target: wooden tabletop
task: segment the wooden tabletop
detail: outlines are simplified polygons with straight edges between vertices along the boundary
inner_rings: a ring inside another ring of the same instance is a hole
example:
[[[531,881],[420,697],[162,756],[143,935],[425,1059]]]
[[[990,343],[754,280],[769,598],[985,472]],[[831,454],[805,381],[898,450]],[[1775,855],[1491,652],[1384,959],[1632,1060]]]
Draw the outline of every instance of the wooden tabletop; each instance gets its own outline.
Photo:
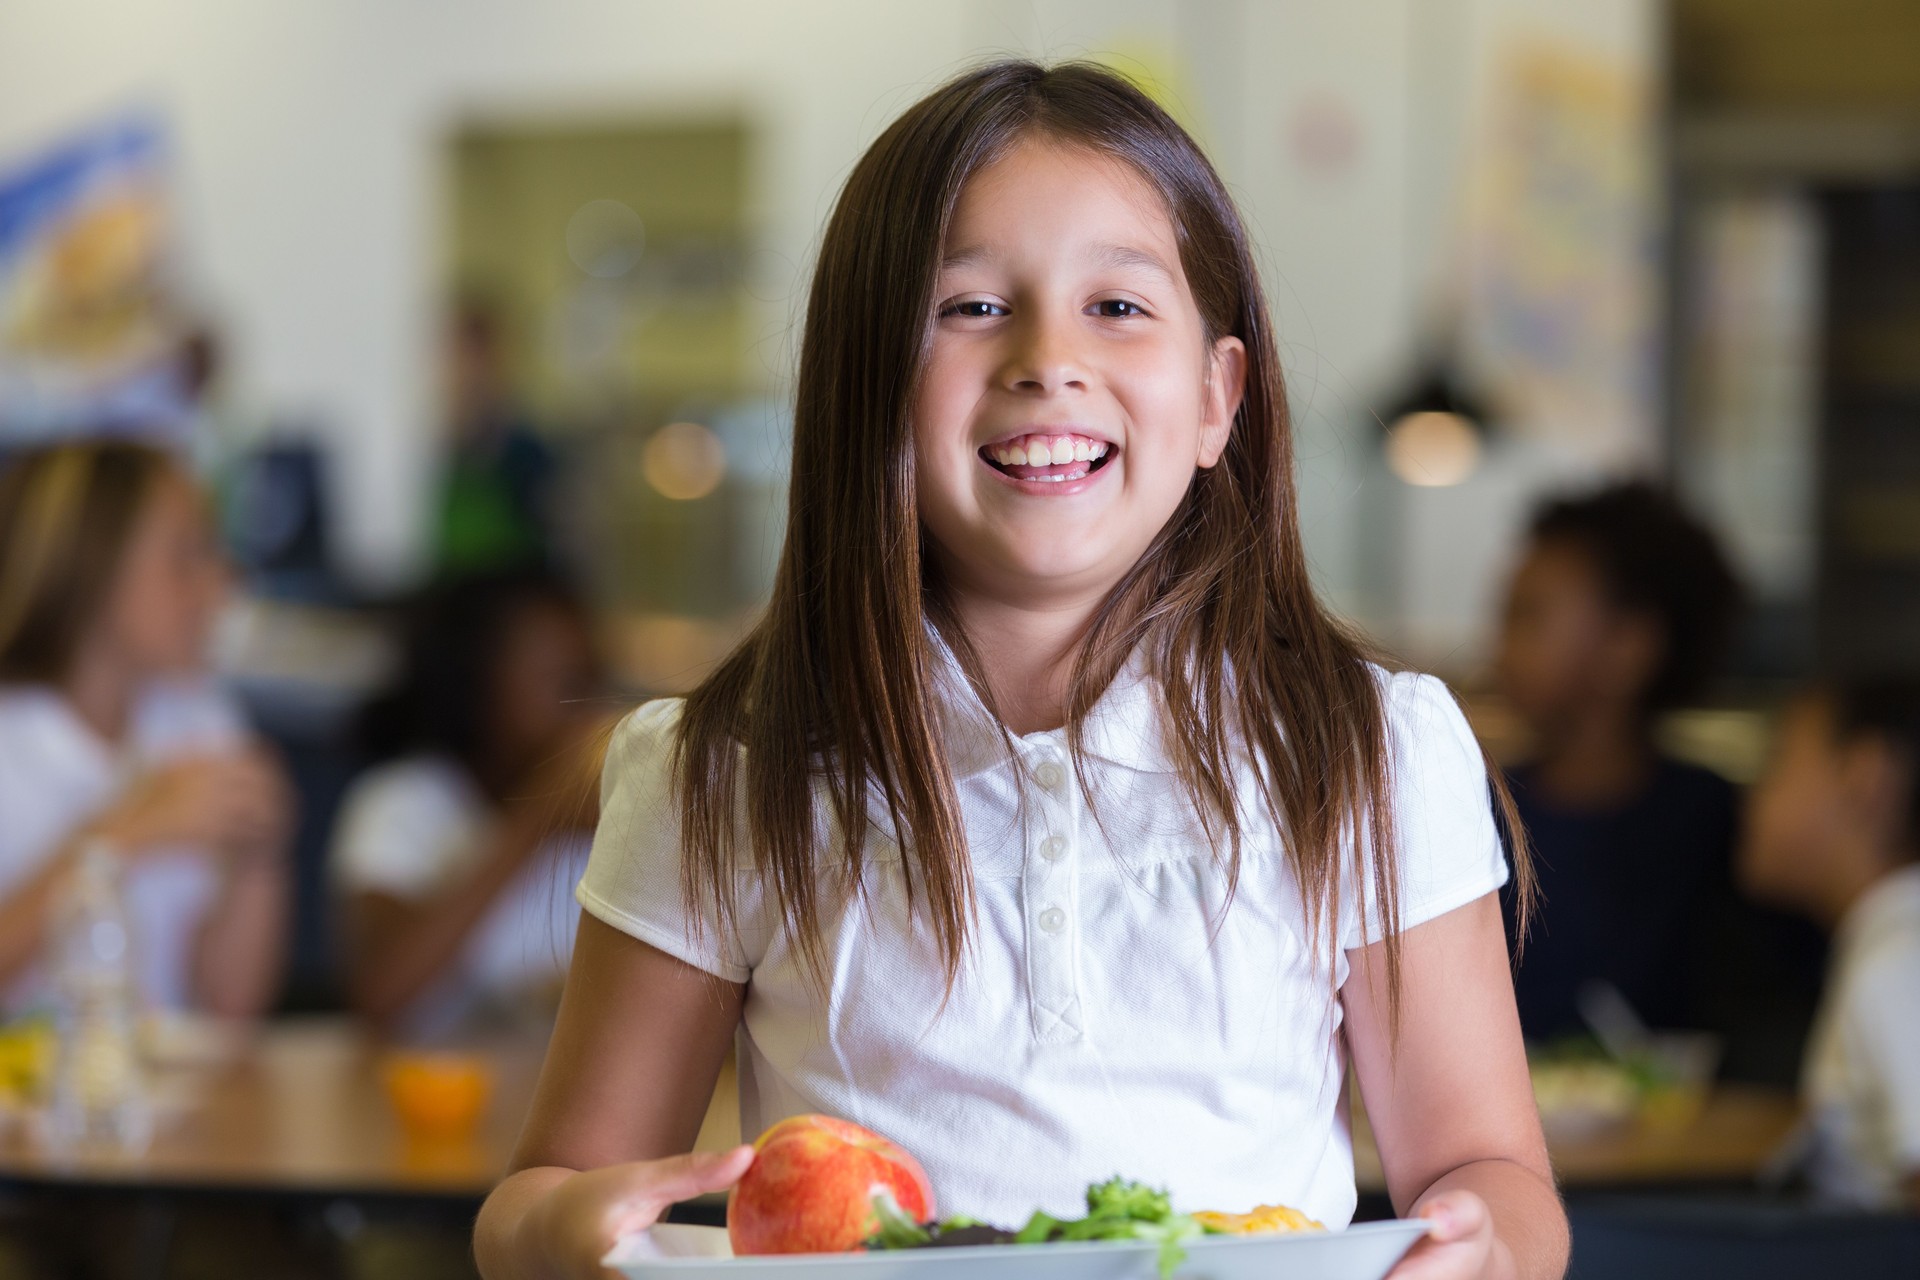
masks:
[[[1696,1117],[1685,1123],[1622,1122],[1572,1134],[1558,1134],[1548,1126],[1548,1145],[1557,1178],[1564,1189],[1617,1188],[1694,1183],[1728,1184],[1755,1180],[1790,1140],[1802,1112],[1791,1094],[1749,1087],[1723,1086],[1710,1093]],[[1385,1192],[1386,1186],[1379,1157],[1362,1117],[1355,1134],[1356,1180],[1363,1191]]]
[[[493,1045],[482,1051],[493,1076],[492,1099],[477,1130],[468,1138],[420,1140],[410,1137],[400,1125],[381,1080],[382,1049],[348,1020],[298,1018],[264,1026],[224,1065],[168,1068],[155,1075],[157,1133],[147,1152],[131,1155],[91,1151],[64,1157],[48,1152],[21,1119],[0,1127],[0,1182],[198,1188],[375,1195],[485,1195],[505,1170],[538,1073],[542,1045]],[[717,1089],[714,1110],[700,1137],[701,1148],[725,1147],[738,1140],[735,1089],[730,1066]]]
[[[155,1081],[161,1105],[158,1134],[148,1152],[133,1156],[93,1153],[63,1160],[46,1152],[22,1123],[0,1127],[0,1182],[200,1188],[238,1188],[295,1193],[483,1196],[506,1167],[539,1068],[539,1045],[495,1046],[485,1051],[494,1075],[493,1101],[473,1137],[452,1142],[411,1140],[398,1123],[380,1079],[381,1048],[344,1019],[304,1019],[270,1023],[222,1066],[172,1069]],[[1557,1172],[1569,1188],[1738,1181],[1755,1177],[1788,1137],[1799,1115],[1790,1095],[1730,1088],[1714,1092],[1695,1121],[1680,1128],[1629,1124],[1550,1142]],[[737,1085],[730,1065],[721,1078],[698,1142],[700,1149],[722,1149],[739,1141]],[[1363,1191],[1385,1190],[1379,1160],[1362,1123],[1356,1134],[1356,1177]]]

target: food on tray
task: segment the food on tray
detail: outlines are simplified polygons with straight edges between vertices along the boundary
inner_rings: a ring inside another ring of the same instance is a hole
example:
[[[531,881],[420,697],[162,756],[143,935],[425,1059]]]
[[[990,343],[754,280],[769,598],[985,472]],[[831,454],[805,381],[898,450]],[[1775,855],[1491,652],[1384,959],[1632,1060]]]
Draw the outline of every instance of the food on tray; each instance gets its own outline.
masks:
[[[887,1139],[842,1119],[808,1114],[780,1121],[755,1141],[755,1159],[731,1196],[726,1230],[737,1255],[844,1251],[858,1249],[880,1226],[874,1206],[876,1193],[890,1198],[898,1210],[917,1222],[935,1216],[934,1198],[927,1176],[914,1157]]]
[[[1210,1234],[1241,1235],[1270,1234],[1325,1230],[1324,1226],[1299,1210],[1286,1206],[1262,1205],[1250,1212],[1242,1214],[1213,1211],[1198,1211],[1193,1215]]]
[[[875,1208],[882,1225],[864,1244],[871,1249],[915,1248],[965,1244],[1003,1244],[1026,1245],[1060,1241],[1135,1240],[1159,1245],[1161,1275],[1169,1277],[1185,1256],[1181,1242],[1202,1234],[1204,1229],[1192,1215],[1173,1213],[1167,1194],[1119,1177],[1088,1187],[1086,1217],[1062,1220],[1037,1210],[1018,1231],[1008,1231],[961,1218],[939,1223],[920,1223],[877,1196]]]
[[[735,1255],[879,1250],[1093,1241],[1140,1241],[1158,1246],[1161,1275],[1170,1277],[1185,1257],[1183,1242],[1206,1234],[1247,1235],[1324,1230],[1321,1224],[1286,1206],[1262,1205],[1248,1213],[1176,1213],[1166,1192],[1120,1177],[1088,1186],[1085,1217],[1060,1219],[1038,1209],[1016,1230],[957,1216],[936,1220],[933,1194],[925,1172],[910,1154],[885,1138],[844,1120],[811,1114],[780,1121],[755,1141],[756,1158],[733,1192],[728,1211],[727,1232]]]

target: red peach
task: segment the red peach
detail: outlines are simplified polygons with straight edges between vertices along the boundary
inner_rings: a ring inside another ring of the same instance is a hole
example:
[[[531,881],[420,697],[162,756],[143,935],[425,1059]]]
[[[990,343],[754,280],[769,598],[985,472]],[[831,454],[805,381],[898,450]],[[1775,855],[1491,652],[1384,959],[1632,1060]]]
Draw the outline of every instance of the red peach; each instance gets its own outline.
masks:
[[[782,1120],[755,1141],[755,1159],[732,1193],[728,1210],[728,1232],[735,1255],[853,1251],[878,1228],[871,1200],[881,1189],[890,1193],[903,1212],[917,1222],[934,1217],[934,1199],[927,1175],[914,1157],[890,1141],[850,1122],[823,1115],[803,1115]]]

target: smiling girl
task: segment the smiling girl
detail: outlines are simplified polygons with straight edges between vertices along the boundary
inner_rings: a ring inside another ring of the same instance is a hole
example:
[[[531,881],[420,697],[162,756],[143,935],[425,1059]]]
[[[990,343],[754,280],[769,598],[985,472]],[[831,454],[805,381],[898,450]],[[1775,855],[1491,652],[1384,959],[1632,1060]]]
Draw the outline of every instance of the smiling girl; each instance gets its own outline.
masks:
[[[729,1185],[750,1155],[665,1159],[690,1148],[727,1048],[739,1037],[744,1131],[799,1113],[830,1112],[886,1134],[922,1159],[945,1212],[1017,1223],[1036,1207],[1067,1213],[1086,1184],[1120,1172],[1166,1185],[1181,1208],[1291,1204],[1336,1227],[1355,1207],[1346,1071],[1357,1072],[1396,1207],[1434,1223],[1397,1276],[1556,1276],[1567,1242],[1528,1085],[1495,892],[1507,879],[1479,749],[1438,681],[1384,673],[1313,598],[1295,515],[1290,432],[1269,322],[1244,230],[1220,180],[1189,137],[1137,89],[1099,68],[1006,62],[964,74],[907,111],[856,165],[824,236],[800,359],[790,524],[774,596],[759,628],[691,697],[643,706],[615,737],[570,983],[515,1168],[482,1209],[475,1246],[488,1277],[590,1275],[614,1236],[647,1224],[667,1200]]]

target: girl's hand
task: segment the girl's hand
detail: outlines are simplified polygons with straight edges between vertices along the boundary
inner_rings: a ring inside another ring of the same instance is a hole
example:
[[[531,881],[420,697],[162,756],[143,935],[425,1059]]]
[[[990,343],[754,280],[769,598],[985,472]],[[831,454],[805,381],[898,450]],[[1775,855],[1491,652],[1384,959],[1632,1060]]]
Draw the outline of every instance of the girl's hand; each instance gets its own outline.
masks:
[[[116,804],[94,824],[96,833],[116,841],[131,855],[174,844],[198,845],[231,855],[283,844],[290,830],[293,805],[290,786],[276,763],[262,750],[242,750],[227,754],[186,758],[138,778]]]
[[[1485,1200],[1469,1190],[1449,1190],[1431,1197],[1417,1209],[1416,1215],[1433,1223],[1429,1235],[1420,1241],[1388,1276],[1388,1280],[1480,1280],[1494,1275],[1495,1240],[1491,1214]]]
[[[620,1164],[573,1174],[537,1200],[519,1226],[526,1247],[517,1251],[521,1257],[544,1259],[551,1275],[569,1280],[598,1280],[613,1274],[600,1267],[600,1260],[620,1237],[651,1227],[670,1204],[733,1187],[753,1161],[753,1147],[744,1145],[723,1153],[697,1153],[653,1161]]]

